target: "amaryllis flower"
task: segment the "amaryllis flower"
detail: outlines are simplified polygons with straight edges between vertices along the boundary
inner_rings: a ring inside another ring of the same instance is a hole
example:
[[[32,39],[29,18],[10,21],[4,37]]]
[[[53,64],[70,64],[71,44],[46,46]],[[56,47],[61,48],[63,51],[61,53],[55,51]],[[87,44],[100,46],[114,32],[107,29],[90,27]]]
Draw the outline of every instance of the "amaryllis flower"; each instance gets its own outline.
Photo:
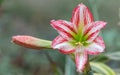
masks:
[[[83,71],[88,60],[88,54],[95,55],[93,54],[98,54],[102,52],[104,52],[105,47],[104,42],[101,36],[98,35],[101,29],[105,27],[106,23],[107,22],[99,21],[95,21],[94,22],[93,17],[90,11],[85,5],[81,3],[81,4],[78,5],[73,11],[72,17],[70,23],[69,21],[61,20],[52,20],[51,23],[52,27],[56,30],[57,30],[59,34],[60,35],[56,37],[52,42],[52,48],[55,49],[59,49],[59,51],[65,54],[69,54],[71,53],[75,54],[75,60],[78,73],[79,72]]]

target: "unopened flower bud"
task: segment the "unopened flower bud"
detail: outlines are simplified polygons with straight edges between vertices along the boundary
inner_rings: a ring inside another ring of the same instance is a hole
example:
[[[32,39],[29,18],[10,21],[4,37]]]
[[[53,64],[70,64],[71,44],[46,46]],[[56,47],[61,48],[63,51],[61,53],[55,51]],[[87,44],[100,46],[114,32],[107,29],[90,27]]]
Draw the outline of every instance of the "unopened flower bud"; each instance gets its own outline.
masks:
[[[47,48],[51,48],[51,41],[40,39],[30,36],[24,35],[16,35],[18,36],[14,36],[13,35],[12,40],[14,43],[24,47],[35,49]]]

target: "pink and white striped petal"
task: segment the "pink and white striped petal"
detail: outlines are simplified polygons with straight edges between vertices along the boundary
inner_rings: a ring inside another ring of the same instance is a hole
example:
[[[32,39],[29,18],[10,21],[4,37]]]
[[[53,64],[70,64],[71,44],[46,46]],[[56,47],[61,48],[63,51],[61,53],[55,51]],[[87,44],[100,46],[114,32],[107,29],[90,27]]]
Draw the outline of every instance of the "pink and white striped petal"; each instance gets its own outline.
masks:
[[[64,54],[69,54],[74,52],[75,51],[75,47],[71,44],[70,43],[70,42],[60,36],[58,36],[53,40],[52,44],[52,48],[56,49],[60,49],[58,50]]]
[[[85,49],[87,52],[87,53],[92,55],[102,53],[100,52],[104,52],[105,46],[104,42],[102,38],[103,37],[98,36],[93,42],[93,43],[85,48]]]
[[[78,25],[86,25],[94,21],[93,18],[92,14],[88,8],[83,4],[82,3],[78,5],[73,11],[72,18],[71,17],[71,22],[75,25],[75,29],[76,29],[80,26]]]
[[[84,34],[84,35],[87,39],[87,42],[90,43],[97,37],[101,29],[105,27],[106,23],[107,22],[99,21],[95,21],[97,22],[93,22],[89,24],[85,27]]]
[[[58,21],[52,20],[51,23],[52,27],[56,30],[58,31],[58,32],[63,38],[68,39],[68,40],[73,38],[74,31],[72,23],[62,20],[56,20]]]
[[[79,51],[75,53],[75,58],[77,70],[78,72],[82,72],[84,70],[85,66],[85,64],[86,64],[88,60],[87,53],[86,51],[80,51],[79,53]],[[81,49],[80,47],[79,49]]]

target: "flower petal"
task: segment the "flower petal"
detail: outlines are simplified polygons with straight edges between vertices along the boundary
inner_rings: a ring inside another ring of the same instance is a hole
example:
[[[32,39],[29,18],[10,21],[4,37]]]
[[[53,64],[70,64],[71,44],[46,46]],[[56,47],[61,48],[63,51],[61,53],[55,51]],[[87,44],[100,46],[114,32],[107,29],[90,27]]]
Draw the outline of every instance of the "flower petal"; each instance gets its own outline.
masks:
[[[98,36],[94,41],[95,42],[90,45],[85,49],[88,53],[89,54],[93,54],[91,55],[102,53],[100,52],[104,52],[105,46],[104,42],[102,38],[103,37]]]
[[[52,20],[51,23],[52,27],[58,31],[58,32],[63,38],[68,39],[72,39],[73,36],[72,35],[74,34],[74,30],[72,26],[73,26],[72,23],[62,20],[56,20],[58,21]]]
[[[70,42],[60,36],[58,36],[53,40],[52,44],[52,48],[55,49],[60,49],[58,50],[64,54],[69,54],[75,51],[75,47],[71,44],[70,43]]]
[[[80,52],[76,52],[75,57],[76,64],[77,70],[78,72],[82,72],[84,70],[85,66],[85,64],[86,64],[88,59],[87,54],[87,52],[86,51],[82,51]]]
[[[99,21],[95,21],[97,22],[93,22],[89,24],[85,27],[84,34],[85,37],[87,38],[88,42],[89,43],[93,41],[98,35],[101,29],[105,27],[106,23],[107,22]]]
[[[78,5],[73,11],[72,18],[71,17],[71,22],[76,25],[75,28],[76,30],[79,26],[80,25],[86,25],[92,22],[93,22],[93,18],[92,14],[88,8],[83,4],[82,3]]]

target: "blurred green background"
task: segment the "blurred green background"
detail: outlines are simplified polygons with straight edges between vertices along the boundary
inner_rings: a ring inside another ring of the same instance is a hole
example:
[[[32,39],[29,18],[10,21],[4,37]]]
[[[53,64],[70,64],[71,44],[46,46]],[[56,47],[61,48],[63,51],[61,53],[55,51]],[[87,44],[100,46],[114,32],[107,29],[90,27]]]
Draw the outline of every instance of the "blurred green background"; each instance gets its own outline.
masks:
[[[56,50],[52,51],[53,50],[36,50],[24,48],[20,46],[16,45],[11,42],[11,37],[15,35],[29,35],[40,38],[49,40],[53,40],[58,34],[50,25],[50,20],[54,19],[57,20],[57,19],[70,20],[73,8],[77,6],[81,1],[79,0],[0,0],[0,75],[64,75],[65,69],[65,61],[66,55],[60,53]],[[86,0],[82,0],[84,1],[83,3],[87,5],[91,10],[95,16],[94,16],[96,20],[100,20],[108,22],[107,27],[102,30],[101,34],[103,37],[105,41],[106,45],[106,51],[103,55],[109,59],[109,60],[105,62],[107,64],[113,69],[120,75],[120,0],[90,0],[89,2]],[[61,74],[57,74],[56,70],[56,66],[57,66],[57,70]]]

